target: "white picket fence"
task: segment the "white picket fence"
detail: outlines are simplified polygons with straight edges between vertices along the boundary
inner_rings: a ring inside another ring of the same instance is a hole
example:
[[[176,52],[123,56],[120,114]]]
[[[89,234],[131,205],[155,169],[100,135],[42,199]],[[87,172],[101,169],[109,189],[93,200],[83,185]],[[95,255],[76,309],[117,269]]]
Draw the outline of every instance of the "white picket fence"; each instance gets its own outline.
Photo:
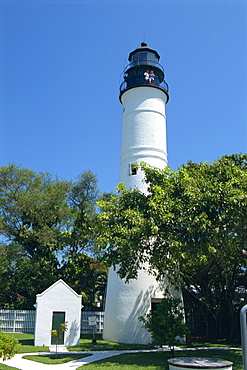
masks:
[[[35,318],[36,310],[12,310],[0,309],[0,329],[5,332],[17,332],[34,333],[35,325]],[[103,329],[104,317],[104,312],[98,311],[82,311],[81,316],[81,333],[92,333],[92,329],[96,333],[102,333]],[[89,325],[89,317],[93,317],[91,316],[96,316],[96,323],[93,327]]]
[[[0,327],[2,331],[9,332],[19,332],[34,333],[35,321],[35,315],[36,311],[26,310],[7,310],[1,309],[0,312]]]

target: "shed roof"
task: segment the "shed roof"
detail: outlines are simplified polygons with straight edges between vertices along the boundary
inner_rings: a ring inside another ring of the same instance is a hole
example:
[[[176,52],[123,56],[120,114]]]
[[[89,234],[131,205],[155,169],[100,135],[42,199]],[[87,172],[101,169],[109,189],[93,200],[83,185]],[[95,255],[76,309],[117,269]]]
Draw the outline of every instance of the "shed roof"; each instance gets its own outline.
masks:
[[[49,293],[47,292],[53,289],[58,285],[62,285],[77,297],[80,298],[81,298],[81,295],[77,294],[74,290],[61,279],[60,279],[54,283],[41,293],[36,295],[36,297],[41,297],[47,293]]]

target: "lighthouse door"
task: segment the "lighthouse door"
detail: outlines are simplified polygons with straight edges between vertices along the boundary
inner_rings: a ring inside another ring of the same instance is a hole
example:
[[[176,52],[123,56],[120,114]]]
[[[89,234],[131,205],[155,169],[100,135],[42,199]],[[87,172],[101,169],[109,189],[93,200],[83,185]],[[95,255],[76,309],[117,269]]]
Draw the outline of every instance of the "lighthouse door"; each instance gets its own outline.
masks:
[[[151,301],[151,311],[155,311],[160,303],[161,303],[162,299],[160,298],[152,298]]]

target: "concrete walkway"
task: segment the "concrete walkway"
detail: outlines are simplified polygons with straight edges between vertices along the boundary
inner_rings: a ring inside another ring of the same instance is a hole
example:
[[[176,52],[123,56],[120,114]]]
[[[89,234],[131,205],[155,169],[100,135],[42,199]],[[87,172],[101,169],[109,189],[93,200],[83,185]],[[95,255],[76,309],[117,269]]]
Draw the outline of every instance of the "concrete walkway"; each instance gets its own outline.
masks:
[[[21,370],[52,370],[50,369],[68,370],[75,369],[79,367],[90,363],[96,361],[124,353],[124,351],[103,351],[105,352],[97,351],[90,351],[85,352],[76,352],[75,354],[88,354],[89,356],[63,364],[51,365],[43,364],[25,359],[21,358],[26,355],[30,355],[47,354],[43,352],[41,353],[18,354],[9,360],[5,361],[0,360],[0,363],[4,363],[6,365],[14,367]],[[75,352],[69,352],[72,353],[71,354]],[[1,364],[0,367],[1,370]]]
[[[39,355],[50,354],[55,353],[53,345],[51,348],[51,352],[31,353],[22,354],[18,354],[9,360],[3,362],[0,358],[0,364],[3,363],[6,365],[14,367],[20,370],[72,370],[84,365],[88,364],[92,362],[104,359],[118,355],[126,353],[141,353],[148,352],[169,351],[169,347],[163,347],[162,349],[146,350],[131,350],[109,351],[92,351],[74,352],[70,352],[64,347],[57,353],[62,353],[69,352],[71,354],[88,354],[89,356],[84,358],[65,363],[66,364],[49,365],[43,364],[21,358],[26,355]],[[222,349],[226,350],[230,348],[223,347],[219,347],[209,348],[207,347],[203,348],[185,348],[183,349],[179,348],[175,348],[176,351],[190,350],[193,351],[200,349],[208,349],[213,350]],[[230,349],[241,350],[240,348],[232,348]],[[1,364],[0,369],[1,370]]]
[[[2,363],[9,366],[15,367],[21,370],[52,370],[50,369],[57,370],[55,369],[64,370],[68,370],[75,369],[79,367],[90,363],[96,361],[126,353],[151,352],[156,352],[162,349],[158,349],[156,350],[136,350],[104,351],[92,351],[74,352],[64,351],[59,353],[69,352],[71,354],[87,354],[88,356],[81,359],[76,360],[63,364],[51,365],[43,364],[25,359],[21,357],[28,355],[38,355],[51,354],[56,352],[48,352],[32,353],[18,354],[9,360],[4,361],[0,358],[0,364]],[[1,364],[0,367],[1,370]]]

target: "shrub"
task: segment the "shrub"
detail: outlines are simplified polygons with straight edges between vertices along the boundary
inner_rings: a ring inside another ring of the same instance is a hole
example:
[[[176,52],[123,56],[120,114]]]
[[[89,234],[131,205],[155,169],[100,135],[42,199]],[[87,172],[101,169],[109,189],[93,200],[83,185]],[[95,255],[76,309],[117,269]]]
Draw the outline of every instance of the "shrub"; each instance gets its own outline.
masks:
[[[3,360],[9,359],[15,355],[18,351],[21,345],[20,343],[19,345],[19,341],[10,335],[2,332],[1,330],[0,332],[0,358],[3,358]]]
[[[189,331],[184,321],[183,308],[181,304],[181,299],[173,297],[166,291],[162,300],[160,304],[158,304],[155,310],[151,310],[145,317],[142,316],[138,319],[143,322],[145,327],[151,334],[154,344],[161,346],[167,343],[173,352],[174,346],[180,342],[181,338],[185,335],[189,333]]]

